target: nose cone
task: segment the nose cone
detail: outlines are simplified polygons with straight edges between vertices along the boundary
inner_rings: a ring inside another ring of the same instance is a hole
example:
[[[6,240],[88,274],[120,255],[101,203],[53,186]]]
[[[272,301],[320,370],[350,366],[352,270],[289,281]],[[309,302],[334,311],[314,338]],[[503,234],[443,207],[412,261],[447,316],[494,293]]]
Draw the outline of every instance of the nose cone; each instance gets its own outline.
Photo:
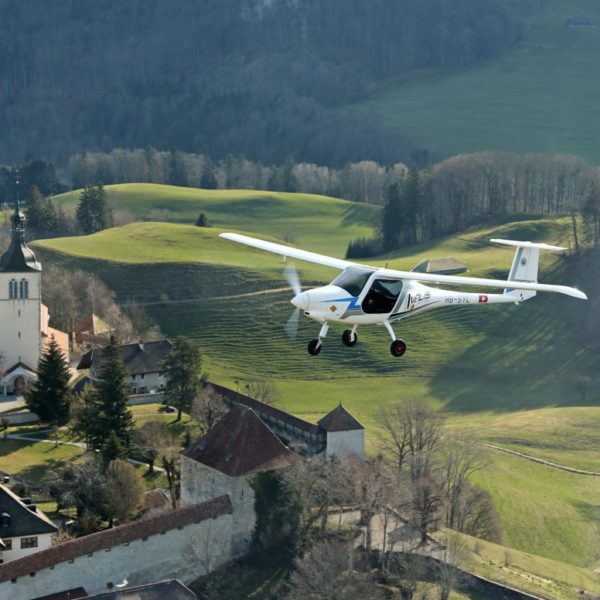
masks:
[[[308,292],[302,292],[295,296],[291,301],[292,305],[296,307],[301,310],[308,310],[310,306],[310,300]]]

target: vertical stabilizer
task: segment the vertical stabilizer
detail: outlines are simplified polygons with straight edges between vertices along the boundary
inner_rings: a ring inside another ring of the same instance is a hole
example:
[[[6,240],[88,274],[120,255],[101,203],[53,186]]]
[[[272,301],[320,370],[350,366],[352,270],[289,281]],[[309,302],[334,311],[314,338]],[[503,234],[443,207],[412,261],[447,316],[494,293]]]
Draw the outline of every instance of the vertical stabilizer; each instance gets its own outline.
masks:
[[[561,251],[566,249],[566,248],[545,244],[510,240],[492,239],[492,242],[516,247],[515,254],[508,278],[508,282],[514,282],[514,287],[508,287],[504,290],[504,294],[515,296],[516,301],[526,300],[535,296],[537,292],[533,291],[518,290],[518,282],[537,283],[538,279],[539,255],[540,249]]]

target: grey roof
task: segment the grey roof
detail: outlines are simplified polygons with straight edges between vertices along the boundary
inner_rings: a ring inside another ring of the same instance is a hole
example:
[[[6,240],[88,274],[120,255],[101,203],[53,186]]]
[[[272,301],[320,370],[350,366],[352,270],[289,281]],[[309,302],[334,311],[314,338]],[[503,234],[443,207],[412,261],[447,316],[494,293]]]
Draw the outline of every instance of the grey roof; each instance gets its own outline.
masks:
[[[171,350],[172,346],[171,342],[167,340],[161,340],[157,341],[145,342],[122,345],[121,347],[123,360],[130,375],[158,372],[162,370],[162,362],[167,357]],[[77,369],[86,369],[90,368],[97,373],[101,368],[103,357],[103,348],[94,348],[83,355]]]
[[[427,273],[432,274],[453,274],[462,273],[468,271],[467,265],[451,257],[435,259],[425,259],[412,269],[413,272]]]
[[[84,600],[196,600],[197,596],[186,586],[178,580],[168,580],[134,587],[130,587],[92,596],[87,596]]]
[[[58,529],[45,514],[38,510],[34,511],[27,507],[18,496],[7,487],[0,484],[0,514],[5,513],[10,516],[10,524],[6,526],[0,526],[0,537],[4,539],[9,538],[27,536],[32,536],[47,533],[55,533]]]
[[[11,218],[12,224],[12,236],[10,246],[0,258],[0,272],[13,272],[17,273],[35,271],[41,271],[42,267],[37,261],[33,251],[25,244],[24,237],[24,224],[25,218],[22,212],[17,209]]]

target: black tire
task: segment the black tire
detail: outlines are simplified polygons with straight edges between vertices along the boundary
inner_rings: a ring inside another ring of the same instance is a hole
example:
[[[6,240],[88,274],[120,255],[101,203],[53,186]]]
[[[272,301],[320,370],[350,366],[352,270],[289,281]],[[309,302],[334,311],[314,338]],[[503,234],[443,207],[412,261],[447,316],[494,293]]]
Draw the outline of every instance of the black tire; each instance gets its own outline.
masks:
[[[390,349],[391,354],[395,357],[401,357],[406,351],[407,347],[405,342],[401,339],[397,339],[392,342]]]
[[[309,342],[307,347],[309,354],[315,356],[319,354],[321,350],[322,345],[320,341],[321,340],[315,339]]]
[[[352,330],[345,330],[342,335],[342,338],[343,344],[349,347],[356,345],[357,341],[357,334],[352,332]]]

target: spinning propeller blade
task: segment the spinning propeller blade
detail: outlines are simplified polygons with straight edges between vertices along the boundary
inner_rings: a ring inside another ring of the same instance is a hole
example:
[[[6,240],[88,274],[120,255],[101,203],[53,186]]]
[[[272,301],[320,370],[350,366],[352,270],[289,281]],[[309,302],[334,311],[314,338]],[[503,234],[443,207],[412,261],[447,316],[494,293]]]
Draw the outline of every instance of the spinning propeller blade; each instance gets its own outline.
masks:
[[[295,296],[301,293],[302,289],[298,273],[296,268],[293,263],[289,263],[284,270],[284,275],[287,281]]]
[[[296,338],[298,330],[300,311],[299,309],[295,309],[288,320],[283,329],[289,338],[294,339]]]

